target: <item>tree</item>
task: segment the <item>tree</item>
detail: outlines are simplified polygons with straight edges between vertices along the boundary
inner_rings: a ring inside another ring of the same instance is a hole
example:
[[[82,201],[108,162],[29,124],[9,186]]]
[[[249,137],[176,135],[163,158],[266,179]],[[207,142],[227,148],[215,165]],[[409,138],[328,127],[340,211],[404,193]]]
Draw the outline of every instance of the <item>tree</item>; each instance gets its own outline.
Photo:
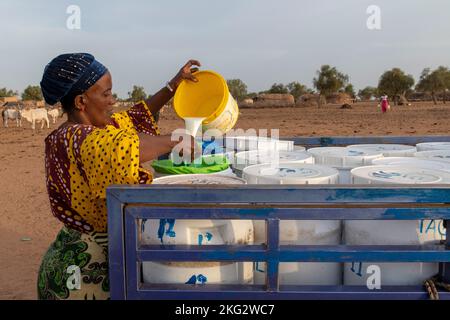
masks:
[[[356,96],[356,94],[354,88],[352,84],[348,84],[344,89],[344,92],[348,94],[348,95],[354,99]]]
[[[247,86],[242,80],[238,79],[231,79],[226,81],[230,92],[233,97],[238,101],[241,101],[246,98],[247,94]]]
[[[285,94],[289,93],[288,88],[284,85],[281,83],[274,83],[271,88],[267,91],[267,93],[272,94]]]
[[[7,97],[12,97],[18,95],[18,92],[16,91],[10,90],[6,88],[0,88],[0,98]]]
[[[317,77],[313,79],[313,83],[315,88],[317,89],[321,96],[324,96],[325,98],[331,94],[336,93],[343,89],[348,83],[349,79],[348,75],[346,75],[340,72],[334,67],[327,65],[323,65],[320,70],[317,71]]]
[[[358,92],[358,97],[362,100],[370,100],[374,97],[377,97],[378,95],[378,88],[368,86]]]
[[[38,101],[43,100],[43,97],[42,92],[40,86],[35,86],[29,85],[24,91],[22,94],[22,100],[27,101],[27,100],[31,100]]]
[[[402,95],[404,96],[408,90],[412,88],[415,82],[413,76],[405,74],[401,69],[397,68],[393,68],[392,70],[386,72],[381,76],[379,81],[378,88],[380,94],[385,94],[392,98],[394,102],[394,105],[397,105],[399,96]]]
[[[293,95],[296,101],[303,95],[307,93],[308,93],[308,88],[304,85],[303,85],[298,82],[292,82],[287,85],[287,88],[290,94]]]
[[[145,92],[144,87],[134,85],[132,90],[133,91],[129,92],[128,91],[129,101],[134,102],[138,102],[147,98],[147,94]]]
[[[446,104],[446,92],[450,87],[450,70],[445,67],[441,66],[432,72],[430,68],[425,68],[422,72],[418,83],[416,87],[416,90],[424,92],[431,94],[434,104],[437,104],[436,94],[442,91],[443,95],[443,103]]]

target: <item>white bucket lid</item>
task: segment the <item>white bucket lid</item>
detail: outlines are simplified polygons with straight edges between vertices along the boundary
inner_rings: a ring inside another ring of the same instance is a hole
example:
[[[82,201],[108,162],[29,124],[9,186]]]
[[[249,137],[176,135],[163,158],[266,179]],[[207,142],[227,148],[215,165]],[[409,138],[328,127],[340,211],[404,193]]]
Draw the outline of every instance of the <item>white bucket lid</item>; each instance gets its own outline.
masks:
[[[432,151],[424,151],[415,153],[414,157],[430,160],[442,162],[450,162],[450,150],[436,150]]]
[[[306,150],[307,149],[303,146],[298,145],[294,145],[293,151],[300,152],[305,152]]]
[[[378,151],[369,150],[365,150],[361,149],[359,150],[346,147],[319,147],[317,148],[310,148],[307,152],[313,155],[315,159],[315,163],[319,164],[328,165],[337,168],[353,168],[366,165],[371,165],[373,159],[382,157],[382,153]]]
[[[410,165],[421,168],[440,170],[450,172],[450,163],[441,162],[424,159],[417,158],[411,157],[385,157],[383,158],[379,158],[372,161],[372,165],[402,165],[400,164]]]
[[[416,145],[418,153],[419,152],[423,151],[442,150],[450,150],[450,142],[430,142],[428,143],[420,143]]]
[[[225,147],[228,149],[233,149],[237,151],[263,150],[272,149],[270,150],[290,151],[294,150],[294,141],[273,139],[269,137],[249,136],[225,136]]]
[[[339,174],[337,170],[333,168],[319,165],[290,162],[286,162],[274,167],[269,164],[259,164],[247,167],[243,171],[243,178],[250,184],[330,184],[337,183]]]
[[[441,184],[450,183],[450,173],[442,171],[405,165],[379,165],[373,166],[355,168],[351,171],[352,177],[353,184]]]
[[[251,165],[267,163],[272,163],[278,161],[278,163],[288,162],[305,163],[314,163],[314,158],[309,154],[305,152],[289,151],[260,150],[255,150],[251,151],[247,151],[236,153],[235,160],[235,168],[242,171],[245,168]]]
[[[158,178],[153,180],[152,184],[193,184],[197,185],[206,184],[246,184],[245,180],[239,178],[222,175],[197,174],[196,174],[189,174],[185,175],[180,175],[170,176]]]
[[[414,153],[418,151],[415,147],[407,145],[397,144],[363,144],[359,145],[351,145],[346,148],[357,149],[370,150],[380,152],[386,157],[405,156],[414,156]]]

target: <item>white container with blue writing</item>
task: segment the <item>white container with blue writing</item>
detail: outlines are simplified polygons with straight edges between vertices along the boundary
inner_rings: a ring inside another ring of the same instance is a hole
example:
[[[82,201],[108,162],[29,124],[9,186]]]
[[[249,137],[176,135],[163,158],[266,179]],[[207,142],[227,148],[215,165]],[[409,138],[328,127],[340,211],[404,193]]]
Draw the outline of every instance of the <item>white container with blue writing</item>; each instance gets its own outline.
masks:
[[[346,245],[414,245],[437,244],[445,238],[445,230],[440,220],[428,220],[416,221],[406,220],[402,221],[396,220],[380,220],[376,221],[356,220],[349,220],[344,222],[344,232],[343,240]],[[438,263],[396,263],[360,262],[356,261],[352,263],[346,263],[344,267],[344,284],[366,286],[371,273],[367,271],[370,265],[380,266],[380,285],[422,285],[423,281],[438,273]],[[450,183],[450,173],[442,171],[416,167],[403,164],[396,165],[379,165],[352,169],[352,182],[356,184],[382,184],[386,185],[393,184],[445,184]]]
[[[284,162],[275,167],[270,164],[262,164],[250,166],[243,170],[243,176],[249,184],[337,184],[339,175],[338,170],[326,166],[293,162]],[[334,220],[298,220],[292,221],[283,219],[280,223],[280,244],[285,245],[293,244],[304,245],[339,245],[341,241],[341,222]],[[292,263],[279,263],[279,278],[280,284],[301,285],[342,285],[342,265],[338,263],[300,263],[294,262]],[[266,233],[265,222],[261,220],[254,220],[255,244],[266,243]],[[257,262],[254,266],[254,283],[260,285],[266,282],[265,262]]]

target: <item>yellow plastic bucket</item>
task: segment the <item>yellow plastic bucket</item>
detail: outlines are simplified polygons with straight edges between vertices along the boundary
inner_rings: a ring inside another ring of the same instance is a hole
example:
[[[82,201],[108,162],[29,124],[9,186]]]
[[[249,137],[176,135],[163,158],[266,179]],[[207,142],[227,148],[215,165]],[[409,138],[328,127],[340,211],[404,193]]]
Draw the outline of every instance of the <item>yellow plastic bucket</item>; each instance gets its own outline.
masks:
[[[177,89],[174,99],[174,108],[177,114],[181,118],[206,118],[203,122],[203,131],[210,129],[218,129],[224,134],[234,127],[238,119],[239,111],[237,103],[230,93],[225,79],[217,73],[212,71],[200,71],[195,73],[198,82],[187,81],[183,81]]]

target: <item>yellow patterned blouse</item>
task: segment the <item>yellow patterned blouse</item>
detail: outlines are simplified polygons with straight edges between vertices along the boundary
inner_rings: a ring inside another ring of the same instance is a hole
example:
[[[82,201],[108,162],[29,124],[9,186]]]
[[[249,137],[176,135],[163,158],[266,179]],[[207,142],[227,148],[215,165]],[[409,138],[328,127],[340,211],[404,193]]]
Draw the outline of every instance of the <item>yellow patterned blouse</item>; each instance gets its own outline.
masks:
[[[126,111],[113,114],[111,118],[111,123],[104,128],[99,128],[89,125],[76,125],[62,126],[51,133],[45,140],[45,159],[47,186],[52,212],[60,220],[68,227],[86,233],[107,231],[106,188],[112,184],[147,184],[152,182],[152,174],[140,166],[139,157],[139,140],[138,133],[143,133],[151,135],[159,135],[159,129],[147,105],[142,101]]]

